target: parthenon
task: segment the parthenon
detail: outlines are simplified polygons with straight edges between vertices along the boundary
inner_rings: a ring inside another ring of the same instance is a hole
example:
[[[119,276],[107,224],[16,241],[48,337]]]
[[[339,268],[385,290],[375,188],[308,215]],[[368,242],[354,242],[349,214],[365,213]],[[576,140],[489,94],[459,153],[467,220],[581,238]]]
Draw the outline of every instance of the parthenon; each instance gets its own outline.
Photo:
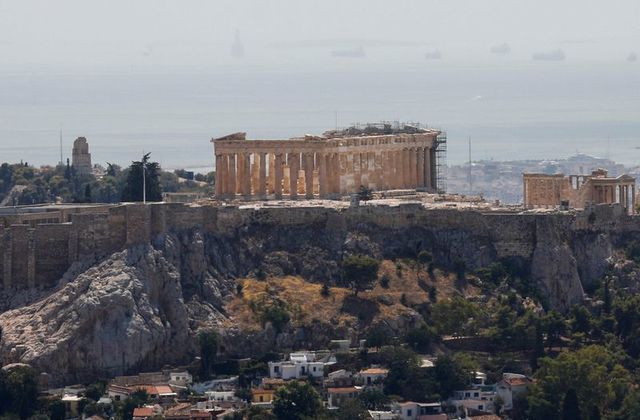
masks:
[[[386,125],[381,128],[358,129],[353,127],[347,130],[326,132],[321,136],[307,136],[285,140],[246,140],[246,133],[236,133],[224,137],[213,139],[216,168],[216,196],[227,199],[236,197],[264,199],[333,198],[358,192],[361,186],[374,190],[413,189],[435,192],[438,188],[437,176],[438,151],[444,149],[445,144],[438,130],[418,128],[414,126],[404,126],[394,129]]]

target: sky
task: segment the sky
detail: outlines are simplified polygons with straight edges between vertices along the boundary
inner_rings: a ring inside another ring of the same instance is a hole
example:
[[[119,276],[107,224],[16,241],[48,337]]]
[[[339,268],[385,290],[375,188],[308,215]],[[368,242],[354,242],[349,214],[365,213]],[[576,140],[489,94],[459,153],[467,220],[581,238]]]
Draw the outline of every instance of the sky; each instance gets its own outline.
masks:
[[[640,2],[636,0],[446,0],[321,0],[232,0],[0,0],[0,67],[6,69],[23,69],[91,67],[137,67],[146,68],[219,66],[234,62],[229,49],[237,30],[245,49],[245,64],[278,67],[318,65],[318,57],[325,59],[332,49],[364,47],[369,58],[391,63],[438,50],[444,58],[453,62],[481,62],[487,59],[489,47],[506,42],[511,46],[511,59],[529,59],[533,53],[562,49],[569,59],[590,61],[623,60],[633,51],[640,53]]]

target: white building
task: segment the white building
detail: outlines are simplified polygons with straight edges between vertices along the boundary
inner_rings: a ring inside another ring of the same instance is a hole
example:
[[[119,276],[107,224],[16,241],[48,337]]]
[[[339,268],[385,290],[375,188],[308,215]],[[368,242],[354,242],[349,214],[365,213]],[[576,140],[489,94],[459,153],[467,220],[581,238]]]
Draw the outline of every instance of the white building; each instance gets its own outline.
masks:
[[[193,383],[193,378],[191,374],[185,370],[181,372],[171,372],[169,376],[169,383],[178,385],[183,386],[189,385]]]
[[[321,378],[324,377],[324,371],[325,365],[330,363],[316,360],[316,353],[312,352],[298,352],[289,354],[289,360],[277,362],[269,362],[269,374],[271,378],[296,379],[307,377]]]
[[[511,410],[513,407],[513,401],[515,397],[526,392],[533,382],[532,380],[524,375],[512,373],[504,373],[503,378],[496,386],[496,393],[502,400],[504,405],[503,406],[504,410]]]
[[[415,420],[425,418],[424,416],[433,416],[434,419],[441,417],[445,420],[447,418],[446,414],[442,414],[442,407],[441,403],[427,403],[409,402],[399,403],[399,418],[402,420]]]
[[[376,367],[373,367],[363,370],[358,373],[358,376],[362,382],[363,385],[367,387],[381,386],[383,382],[386,378],[388,374],[388,369],[380,368]]]

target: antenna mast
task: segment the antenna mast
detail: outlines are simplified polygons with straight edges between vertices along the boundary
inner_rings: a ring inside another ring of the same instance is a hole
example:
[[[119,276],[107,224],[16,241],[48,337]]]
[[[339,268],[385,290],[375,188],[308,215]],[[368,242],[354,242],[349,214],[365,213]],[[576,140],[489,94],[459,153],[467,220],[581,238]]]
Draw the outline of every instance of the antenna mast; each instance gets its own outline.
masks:
[[[60,165],[64,165],[63,158],[63,146],[62,133],[62,129],[60,129],[59,134],[60,152]]]
[[[468,174],[469,194],[471,195],[473,191],[472,180],[472,168],[471,147],[471,138],[469,135],[468,142]]]

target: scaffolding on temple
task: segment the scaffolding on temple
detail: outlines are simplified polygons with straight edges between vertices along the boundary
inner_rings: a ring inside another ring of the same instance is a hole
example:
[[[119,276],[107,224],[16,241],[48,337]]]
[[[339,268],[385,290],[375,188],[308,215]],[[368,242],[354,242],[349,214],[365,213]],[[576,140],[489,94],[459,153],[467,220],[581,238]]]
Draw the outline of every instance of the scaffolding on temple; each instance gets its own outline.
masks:
[[[436,185],[438,193],[442,194],[446,192],[447,170],[446,160],[447,148],[447,133],[442,130],[436,139]]]

